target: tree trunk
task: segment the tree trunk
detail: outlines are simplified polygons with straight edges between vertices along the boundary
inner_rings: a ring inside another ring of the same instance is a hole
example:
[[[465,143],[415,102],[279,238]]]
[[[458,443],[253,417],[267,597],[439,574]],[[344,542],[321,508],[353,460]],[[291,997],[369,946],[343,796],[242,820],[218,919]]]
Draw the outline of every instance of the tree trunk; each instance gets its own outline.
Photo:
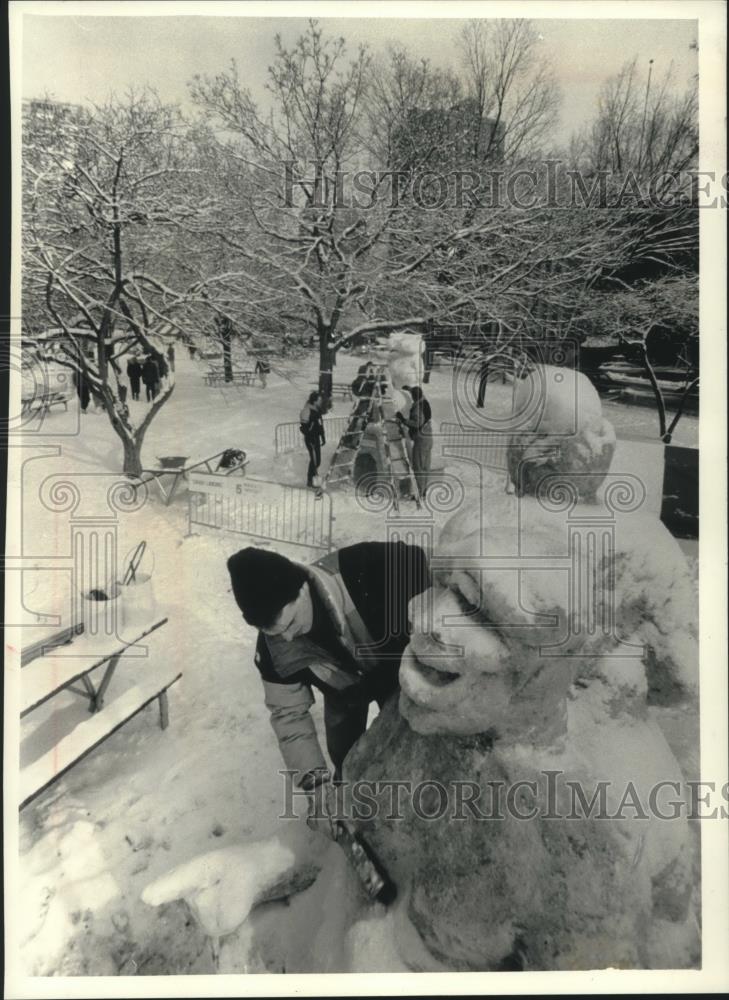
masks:
[[[124,458],[123,473],[130,477],[141,477],[142,473],[141,452],[141,441],[138,442],[132,438],[123,436]]]
[[[331,396],[333,379],[333,368],[336,362],[336,351],[332,350],[329,345],[330,341],[330,332],[328,328],[321,328],[319,332],[319,351],[320,361],[319,384],[320,392],[327,396]]]
[[[224,372],[224,380],[231,383],[233,374],[232,369],[231,349],[232,333],[229,322],[225,321],[222,330],[223,366]]]

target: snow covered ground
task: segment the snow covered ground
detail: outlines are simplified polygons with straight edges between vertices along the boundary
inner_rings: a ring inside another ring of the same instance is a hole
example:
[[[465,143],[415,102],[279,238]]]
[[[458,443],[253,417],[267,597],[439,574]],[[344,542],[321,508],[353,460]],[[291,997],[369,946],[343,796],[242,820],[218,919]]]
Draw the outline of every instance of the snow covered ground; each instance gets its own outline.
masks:
[[[184,489],[167,508],[154,493],[139,511],[118,515],[119,552],[128,554],[140,538],[146,539],[158,605],[166,607],[170,622],[148,638],[148,656],[125,657],[112,683],[124,687],[162,663],[178,666],[184,677],[170,692],[170,727],[162,733],[154,704],[145,709],[23,812],[21,819],[22,906],[19,913],[24,968],[28,975],[179,974],[213,971],[210,947],[180,902],[153,910],[139,900],[144,886],[172,867],[208,849],[264,836],[276,825],[284,788],[276,773],[280,762],[251,655],[256,633],[243,622],[231,596],[225,562],[227,556],[250,541],[244,536],[189,533],[187,496]],[[206,456],[230,447],[245,449],[249,457],[248,476],[304,485],[307,460],[305,450],[275,458],[274,425],[295,419],[317,375],[314,353],[292,365],[291,377],[269,376],[268,388],[218,389],[203,385],[204,363],[190,361],[181,348],[177,353],[176,389],[148,432],[143,457],[150,465],[160,455]],[[121,447],[104,414],[79,415],[74,399],[67,414],[58,410],[46,418],[40,434],[28,434],[24,456],[22,553],[41,566],[68,556],[70,515],[38,501],[43,479],[58,472],[81,486],[81,500],[97,513],[121,460]],[[84,700],[64,693],[30,716],[21,727],[21,765],[34,761],[87,714]],[[334,545],[386,536],[386,520],[381,514],[364,512],[354,499],[334,494]],[[24,573],[24,623],[60,607],[58,573]],[[632,432],[657,436],[657,419],[651,410],[608,403],[603,410],[620,437]],[[434,426],[454,419],[451,368],[435,370],[427,394],[434,409]],[[479,486],[472,471],[448,459],[447,470],[463,478],[467,503]],[[337,381],[351,380],[362,358],[343,354],[334,373]],[[698,420],[684,416],[674,441],[696,445]],[[510,386],[489,386],[488,406],[507,410]],[[503,474],[485,473],[484,486],[495,494],[503,493]],[[60,444],[60,453],[36,459],[35,447]],[[286,554],[307,560],[314,553],[282,546]],[[347,413],[350,403],[338,400],[333,413]],[[324,453],[323,470],[336,442],[329,441]],[[313,714],[322,722],[318,703]]]

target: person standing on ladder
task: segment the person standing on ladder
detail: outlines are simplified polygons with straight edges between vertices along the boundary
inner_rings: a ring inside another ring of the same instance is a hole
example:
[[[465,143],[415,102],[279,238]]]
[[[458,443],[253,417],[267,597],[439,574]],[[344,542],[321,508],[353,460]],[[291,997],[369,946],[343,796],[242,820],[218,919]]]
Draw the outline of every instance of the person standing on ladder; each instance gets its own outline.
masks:
[[[412,444],[412,464],[420,496],[424,497],[426,491],[431,462],[432,442],[431,407],[420,386],[402,387],[410,393],[413,401],[407,417],[397,413],[398,421],[402,427],[407,427]]]
[[[351,385],[351,390],[353,395],[361,398],[369,398],[373,395],[376,386],[379,381],[380,391],[384,396],[386,389],[386,381],[385,377],[377,372],[372,362],[367,362],[359,367],[357,375]]]
[[[311,488],[318,488],[320,483],[314,483],[314,478],[318,478],[318,472],[321,461],[321,446],[326,443],[323,424],[323,398],[319,390],[311,392],[305,405],[300,413],[300,428],[309,456],[309,464],[307,474],[307,486]]]

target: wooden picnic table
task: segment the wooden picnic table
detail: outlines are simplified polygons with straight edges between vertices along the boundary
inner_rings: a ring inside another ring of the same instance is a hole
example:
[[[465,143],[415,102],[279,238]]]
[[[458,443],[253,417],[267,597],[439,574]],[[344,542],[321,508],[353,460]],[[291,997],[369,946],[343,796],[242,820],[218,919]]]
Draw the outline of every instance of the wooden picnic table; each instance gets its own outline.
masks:
[[[331,387],[331,396],[339,395],[343,398],[353,399],[353,395],[351,385],[350,383],[340,382],[334,382]],[[318,383],[313,383],[312,388],[318,388]]]
[[[187,460],[178,466],[168,466],[160,465],[142,469],[142,478],[135,484],[135,488],[155,481],[166,505],[170,504],[180,483],[185,480],[191,471],[203,471],[225,475],[244,474],[248,462],[247,458],[243,463],[228,469],[219,469],[218,464],[226,449],[213,455],[196,461]]]
[[[114,697],[107,706],[105,702],[108,689],[123,654],[168,621],[167,615],[157,614],[131,631],[129,639],[121,639],[116,636],[93,636],[83,632],[64,645],[55,645],[44,655],[38,656],[22,666],[20,718],[24,718],[62,691],[69,690],[87,699],[92,717],[80,723],[45,754],[22,770],[20,776],[20,809],[24,808],[77,763],[156,698],[159,704],[161,729],[168,726],[167,690],[182,676],[176,665],[150,669],[148,678]]]
[[[53,405],[62,405],[67,412],[68,408],[68,396],[64,393],[60,391],[50,391],[21,399],[21,416],[29,415],[35,410],[41,415],[47,414]]]
[[[266,387],[266,376],[270,370],[270,365],[261,359],[255,359],[256,364],[252,367],[241,367],[237,365],[230,367],[227,378],[225,366],[209,366],[208,370],[204,375],[204,380],[207,385],[219,387],[234,386],[250,386],[257,380],[261,382],[262,387]]]

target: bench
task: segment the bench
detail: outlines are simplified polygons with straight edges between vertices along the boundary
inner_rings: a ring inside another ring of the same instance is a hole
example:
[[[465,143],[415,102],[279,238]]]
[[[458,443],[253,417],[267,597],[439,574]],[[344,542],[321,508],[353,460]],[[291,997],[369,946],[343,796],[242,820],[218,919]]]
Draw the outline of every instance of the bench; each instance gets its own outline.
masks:
[[[266,382],[265,373],[254,369],[234,369],[229,378],[226,379],[225,374],[223,370],[211,369],[204,376],[204,380],[207,385],[213,387],[242,386],[248,386],[253,384],[258,379],[265,388]]]
[[[62,405],[67,412],[68,408],[68,398],[62,391],[52,391],[35,396],[22,399],[21,404],[21,416],[29,415],[35,411],[40,415],[45,416],[54,405]]]
[[[230,468],[220,470],[219,463],[227,448],[211,456],[194,462],[187,460],[178,466],[168,466],[160,465],[142,470],[142,477],[134,485],[135,490],[144,485],[155,482],[166,505],[170,504],[180,483],[186,479],[190,471],[204,471],[210,473],[219,473],[227,476],[236,474],[245,475],[245,470],[248,463],[248,458]],[[164,477],[172,478],[165,481]]]
[[[352,399],[353,395],[350,383],[346,383],[334,382],[331,387],[330,394],[332,397],[337,396],[347,399]],[[312,384],[312,388],[318,388],[318,384]]]
[[[106,693],[121,656],[131,647],[166,623],[166,617],[152,619],[146,626],[139,626],[130,640],[121,640],[115,637],[98,637],[82,634],[70,644],[54,647],[51,654],[37,657],[21,668],[21,720],[61,691],[69,690],[88,699],[91,718],[80,723],[45,754],[22,770],[20,776],[20,809],[22,809],[155,699],[159,702],[161,728],[166,728],[169,722],[167,691],[182,675],[175,666],[162,671],[150,671],[150,676],[105,704]]]

